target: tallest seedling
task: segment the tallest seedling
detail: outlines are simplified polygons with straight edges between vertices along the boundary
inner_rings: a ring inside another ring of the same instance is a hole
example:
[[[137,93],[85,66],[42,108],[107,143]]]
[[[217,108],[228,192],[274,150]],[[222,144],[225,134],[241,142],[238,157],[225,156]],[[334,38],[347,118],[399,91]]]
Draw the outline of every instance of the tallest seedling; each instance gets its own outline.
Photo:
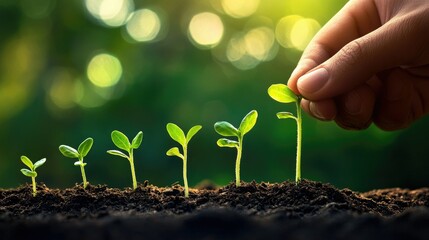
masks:
[[[295,179],[297,183],[301,181],[301,154],[302,132],[302,117],[300,104],[301,100],[301,97],[297,95],[284,84],[272,84],[268,89],[268,93],[270,97],[279,102],[284,103],[296,103],[296,116],[289,112],[278,112],[276,116],[280,119],[286,119],[290,118],[295,120],[297,124],[297,142],[296,165],[296,177]]]

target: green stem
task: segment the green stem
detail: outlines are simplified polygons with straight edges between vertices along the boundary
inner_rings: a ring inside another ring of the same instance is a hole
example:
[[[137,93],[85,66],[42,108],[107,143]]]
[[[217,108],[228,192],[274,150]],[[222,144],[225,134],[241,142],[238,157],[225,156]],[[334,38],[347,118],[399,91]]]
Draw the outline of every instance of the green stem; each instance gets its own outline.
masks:
[[[184,156],[183,163],[183,176],[185,192],[185,197],[188,198],[189,196],[188,182],[187,177],[187,146],[184,146],[183,149]]]
[[[83,162],[83,158],[79,159],[79,160],[81,163],[80,167],[83,180],[83,186],[85,190],[87,186],[86,172],[85,174],[85,172]]]
[[[239,146],[237,148],[237,154],[235,170],[236,180],[236,185],[237,187],[241,185],[240,176],[240,167],[242,151],[242,146],[243,138],[241,135],[239,138]]]
[[[301,154],[302,134],[302,116],[300,104],[300,99],[296,102],[297,114],[297,120],[296,118],[297,124],[297,144],[296,163],[296,183],[299,183],[301,180]]]
[[[33,193],[33,197],[35,197],[37,193],[36,186],[35,177],[32,177],[32,185]]]
[[[131,149],[129,153],[130,158],[129,158],[131,170],[133,185],[133,186],[134,191],[137,187],[137,184],[135,172],[134,163],[133,153],[133,149]]]
[[[81,171],[83,179],[83,186],[85,190],[87,186],[87,183],[85,171],[83,166],[81,166]]]

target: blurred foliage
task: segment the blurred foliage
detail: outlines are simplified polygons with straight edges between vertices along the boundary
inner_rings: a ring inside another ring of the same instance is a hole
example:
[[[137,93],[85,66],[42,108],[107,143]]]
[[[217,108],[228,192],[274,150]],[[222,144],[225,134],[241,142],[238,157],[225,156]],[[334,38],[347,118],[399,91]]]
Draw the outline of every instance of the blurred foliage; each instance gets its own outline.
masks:
[[[36,0],[0,0],[0,188],[14,187],[27,181],[19,172],[21,154],[37,159],[47,157],[47,164],[40,171],[38,180],[52,187],[68,187],[81,180],[80,173],[71,160],[63,157],[57,149],[60,144],[76,146],[87,137],[94,137],[94,147],[86,158],[88,180],[94,184],[103,183],[113,187],[129,187],[131,182],[128,163],[106,154],[106,150],[114,147],[110,140],[110,132],[116,128],[129,135],[141,130],[145,132],[142,147],[135,152],[136,173],[139,183],[147,179],[155,185],[164,186],[181,180],[181,161],[165,156],[165,151],[175,145],[165,130],[166,123],[174,122],[186,129],[196,124],[205,126],[189,147],[188,177],[191,186],[207,178],[221,185],[234,180],[234,150],[226,151],[217,147],[213,125],[216,121],[225,120],[237,125],[243,115],[253,109],[258,110],[260,116],[254,129],[245,140],[241,172],[243,180],[278,182],[294,178],[296,139],[296,131],[294,122],[276,120],[275,112],[295,110],[270,100],[266,88],[274,83],[285,83],[300,56],[302,49],[314,33],[342,7],[346,1],[311,1],[274,0],[262,1],[200,0],[174,1],[91,0],[81,1]],[[406,130],[391,133],[381,131],[374,127],[358,132],[342,130],[333,123],[320,122],[304,116],[302,177],[356,190],[397,186],[414,187],[428,185],[427,171],[429,163],[426,158],[426,136],[428,119],[423,119]]]

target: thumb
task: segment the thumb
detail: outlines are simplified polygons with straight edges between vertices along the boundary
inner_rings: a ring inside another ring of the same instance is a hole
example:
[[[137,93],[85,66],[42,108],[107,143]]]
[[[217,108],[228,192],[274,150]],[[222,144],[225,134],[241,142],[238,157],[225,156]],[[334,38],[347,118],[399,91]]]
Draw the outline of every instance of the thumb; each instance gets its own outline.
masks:
[[[363,36],[348,43],[330,58],[301,77],[297,81],[297,88],[300,94],[310,100],[317,101],[332,98],[346,93],[367,82],[371,77],[377,73],[390,68],[402,65],[411,65],[415,64],[414,60],[420,56],[423,42],[419,41],[424,35],[423,29],[412,25],[413,21],[403,18],[393,19],[381,27]]]

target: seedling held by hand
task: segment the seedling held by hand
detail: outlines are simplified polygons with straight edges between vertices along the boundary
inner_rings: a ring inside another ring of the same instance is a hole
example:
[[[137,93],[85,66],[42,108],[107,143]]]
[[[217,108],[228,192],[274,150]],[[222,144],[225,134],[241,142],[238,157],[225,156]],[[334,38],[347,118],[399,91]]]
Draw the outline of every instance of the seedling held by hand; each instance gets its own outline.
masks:
[[[119,148],[126,151],[128,155],[120,151],[116,150],[108,150],[107,153],[118,156],[122,157],[128,160],[130,164],[133,184],[133,189],[137,189],[137,184],[135,172],[134,163],[133,150],[138,149],[138,148],[141,144],[143,138],[143,134],[142,131],[138,132],[138,133],[134,138],[130,144],[130,142],[128,138],[122,132],[115,130],[111,133],[111,138],[114,144]]]
[[[272,84],[268,89],[268,93],[270,97],[279,102],[284,103],[296,103],[296,112],[297,116],[295,116],[289,112],[278,112],[277,115],[278,119],[286,119],[290,118],[295,120],[297,124],[297,142],[296,165],[296,183],[300,182],[301,178],[301,153],[302,131],[302,117],[300,104],[301,100],[301,97],[297,95],[284,84]]]
[[[84,167],[88,164],[83,162],[84,157],[86,157],[91,148],[93,144],[93,140],[92,138],[88,138],[85,140],[79,145],[78,150],[66,145],[63,145],[59,146],[59,149],[62,154],[66,157],[71,158],[76,158],[79,160],[74,163],[75,166],[80,166],[83,182],[83,184],[84,190],[87,186],[87,181]]]
[[[236,186],[240,186],[240,166],[243,144],[243,136],[247,133],[253,128],[257,121],[258,114],[256,110],[253,110],[247,114],[243,119],[238,129],[228,122],[224,121],[216,122],[214,126],[216,132],[221,135],[225,137],[237,137],[237,141],[232,140],[224,138],[222,138],[217,141],[217,145],[221,147],[228,147],[237,149],[237,153],[235,170],[236,180]]]
[[[44,158],[40,160],[33,164],[33,163],[29,158],[25,156],[21,156],[21,161],[30,169],[24,169],[26,168],[21,169],[22,174],[28,177],[31,177],[32,179],[33,196],[36,196],[37,192],[36,187],[36,183],[35,178],[36,180],[37,174],[36,169],[41,166],[46,162],[46,158]]]
[[[193,136],[199,131],[200,131],[202,127],[201,125],[197,125],[191,128],[188,132],[186,136],[185,135],[182,129],[175,124],[173,123],[168,123],[166,127],[167,131],[172,139],[179,143],[182,146],[183,154],[179,152],[181,151],[176,147],[174,147],[170,149],[166,152],[167,156],[176,156],[182,159],[183,161],[183,176],[185,191],[185,197],[189,197],[189,193],[187,177],[187,151],[188,145]]]

